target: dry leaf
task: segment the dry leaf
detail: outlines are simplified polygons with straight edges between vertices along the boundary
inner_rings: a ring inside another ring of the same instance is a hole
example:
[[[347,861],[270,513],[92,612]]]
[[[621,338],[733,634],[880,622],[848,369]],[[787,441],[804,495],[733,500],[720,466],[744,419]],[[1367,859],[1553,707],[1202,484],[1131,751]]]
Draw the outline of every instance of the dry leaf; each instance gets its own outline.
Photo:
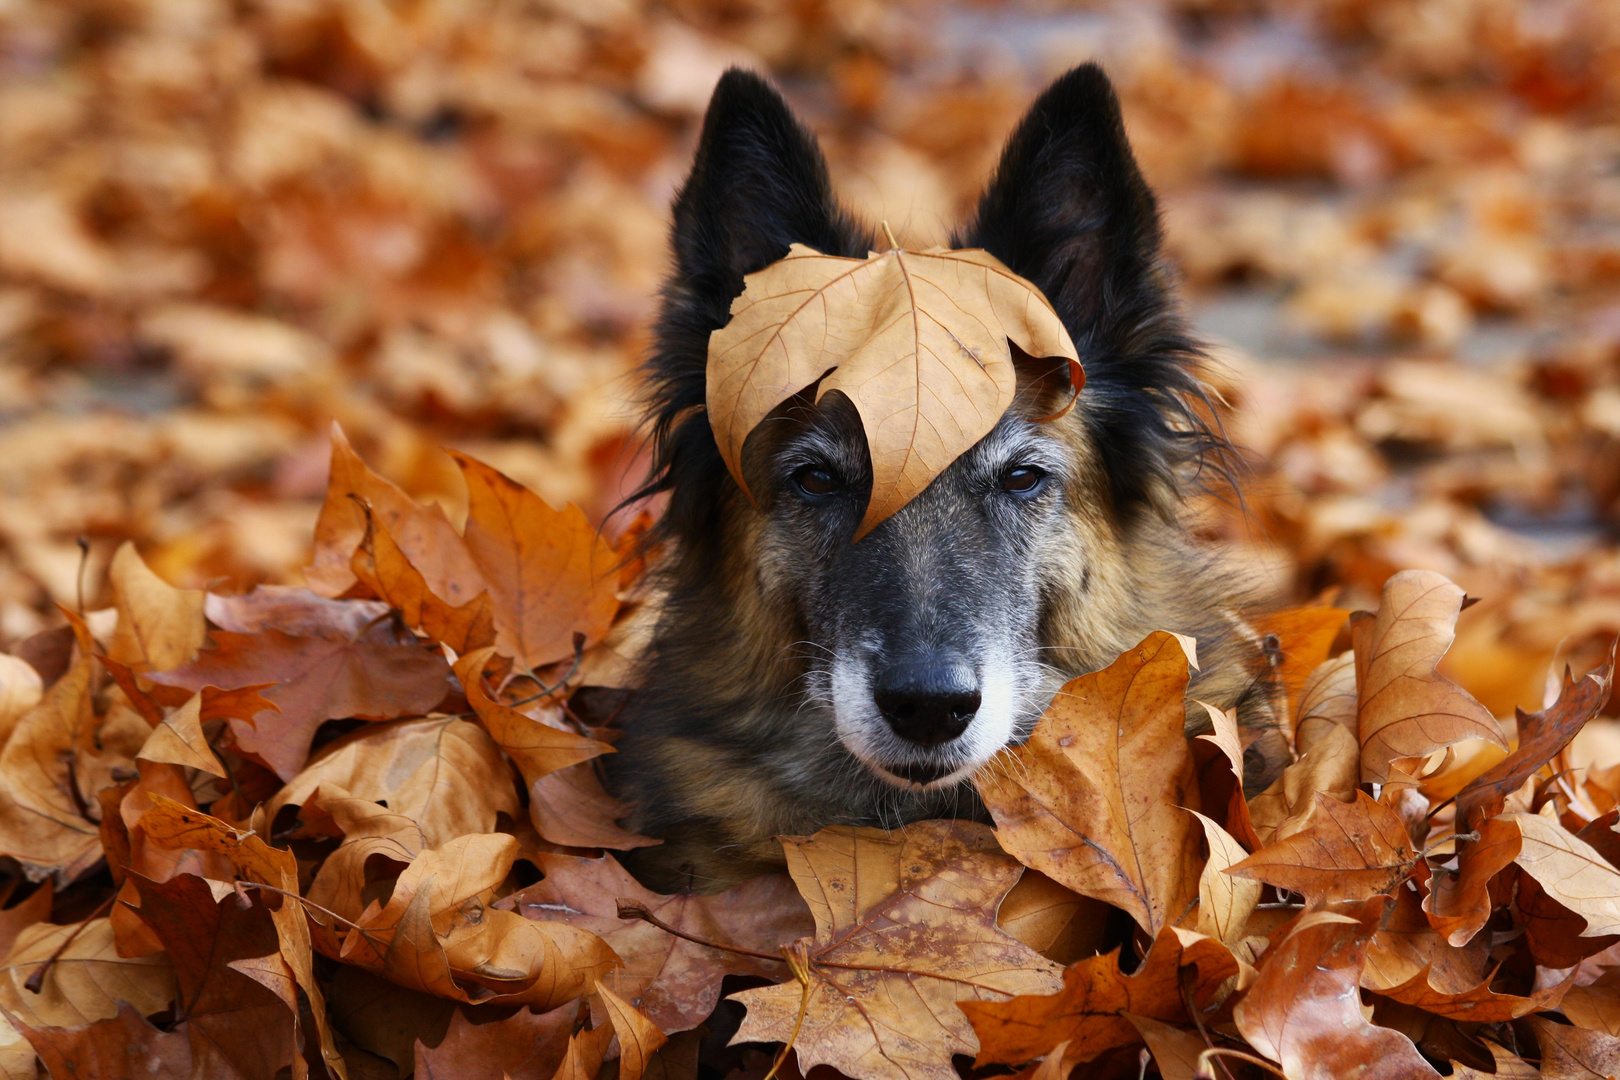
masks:
[[[1178,636],[1157,631],[1102,671],[1073,679],[1059,692],[1025,744],[1011,748],[975,776],[975,783],[995,820],[1000,844],[1022,861],[1072,889],[1125,909],[1151,934],[1183,917],[1195,902],[1201,865],[1196,840],[1198,826],[1188,809],[1198,809],[1192,756],[1184,731],[1188,657]]]
[[[168,1008],[175,995],[175,978],[169,958],[162,955],[128,958],[119,955],[109,919],[97,918],[78,926],[36,923],[20,932],[0,970],[0,1005],[12,1016],[35,1027],[73,1027],[116,1017],[120,1001],[132,1004],[143,1016]],[[24,985],[51,956],[56,956],[36,994]]]
[[[1286,609],[1256,617],[1252,622],[1257,633],[1276,637],[1276,648],[1267,650],[1273,665],[1277,683],[1285,691],[1290,713],[1301,718],[1301,694],[1309,676],[1328,660],[1329,652],[1350,614],[1349,610],[1324,606],[1306,606]]]
[[[578,1002],[571,1002],[552,1011],[539,1013],[524,1008],[507,1018],[493,1022],[473,1023],[463,1008],[455,1010],[443,1039],[431,1048],[420,1041],[416,1042],[413,1075],[420,1080],[462,1080],[469,1077],[504,1076],[516,1080],[552,1080],[565,1056],[579,1010]]]
[[[197,769],[222,778],[228,775],[212,750],[202,730],[201,721],[203,694],[199,693],[192,696],[184,705],[169,711],[152,731],[136,756],[142,760],[171,763]]]
[[[1620,1073],[1620,1039],[1606,1034],[1563,1025],[1542,1017],[1530,1017],[1527,1022],[1534,1033],[1541,1052],[1540,1075],[1547,1080],[1610,1080]]]
[[[425,578],[400,548],[387,528],[367,506],[363,508],[367,528],[351,560],[351,569],[362,585],[378,598],[398,610],[406,625],[422,630],[429,638],[443,643],[459,654],[490,645],[494,639],[493,605],[487,592],[481,592],[460,606],[452,605],[432,592]]]
[[[151,571],[141,559],[132,543],[126,541],[115,553],[108,572],[118,613],[118,624],[108,650],[111,657],[138,672],[165,671],[190,661],[204,643],[206,631],[203,591],[175,589]]]
[[[44,686],[38,671],[23,659],[0,653],[0,747],[4,746],[9,738],[17,720],[38,704],[44,692]]]
[[[641,1012],[606,986],[599,984],[595,991],[604,1003],[620,1046],[620,1076],[625,1080],[641,1080],[657,1050],[668,1041],[667,1036]]]
[[[1262,844],[1274,844],[1308,827],[1318,795],[1325,795],[1346,803],[1354,800],[1359,772],[1358,746],[1350,729],[1338,724],[1326,724],[1321,728],[1319,737],[1269,787],[1249,802],[1250,819]]]
[[[1620,871],[1609,865],[1592,847],[1540,814],[1510,813],[1501,817],[1518,825],[1522,837],[1520,851],[1514,861],[1544,889],[1551,898],[1586,920],[1585,938],[1620,933]]]
[[[616,824],[617,820],[627,815],[631,807],[607,795],[592,765],[587,762],[546,774],[532,784],[530,790],[530,816],[536,832],[548,842],[568,847],[625,850],[656,845],[662,841],[629,832]]]
[[[1204,1039],[1198,1034],[1149,1017],[1127,1012],[1122,1014],[1134,1026],[1145,1043],[1163,1080],[1195,1080],[1199,1075],[1199,1060],[1207,1045]]]
[[[1110,908],[1099,901],[1082,896],[1037,871],[1027,869],[997,911],[997,925],[1007,933],[1058,963],[1067,964],[1096,953],[1103,947]]]
[[[148,1023],[132,1005],[120,1002],[116,1016],[75,1027],[33,1028],[19,1022],[17,1029],[28,1039],[50,1076],[64,1080],[113,1080],[140,1077],[144,1080],[189,1080],[193,1075],[191,1046],[186,1031],[163,1032]]]
[[[1488,887],[1491,879],[1518,859],[1522,846],[1517,823],[1506,817],[1484,821],[1477,828],[1479,839],[1458,841],[1458,871],[1434,870],[1423,906],[1433,927],[1453,946],[1461,946],[1474,938],[1489,920],[1494,906]]]
[[[833,827],[810,837],[782,839],[790,870],[816,921],[816,937],[808,944],[809,986],[795,982],[731,995],[749,1010],[733,1042],[786,1041],[809,993],[795,1047],[801,1071],[824,1063],[862,1080],[953,1080],[952,1055],[976,1053],[978,1043],[958,1001],[1001,1001],[1020,993],[1050,993],[1059,987],[1058,967],[995,927],[994,909],[1021,873],[1018,864],[998,851],[991,830],[968,822],[920,822],[892,832],[868,828]]]
[[[1210,854],[1199,880],[1198,931],[1230,946],[1243,938],[1247,921],[1260,899],[1263,884],[1258,880],[1249,880],[1227,873],[1230,868],[1242,862],[1248,855],[1241,845],[1209,818],[1194,812],[1203,829]]]
[[[1401,820],[1382,804],[1358,790],[1356,803],[1345,803],[1318,791],[1310,823],[1303,829],[1264,848],[1233,866],[1227,873],[1235,877],[1251,879],[1304,895],[1313,907],[1331,901],[1361,901],[1381,893],[1390,893],[1413,872],[1420,859]]]
[[[492,697],[484,686],[482,671],[495,649],[489,647],[462,657],[454,667],[466,697],[484,728],[499,747],[517,766],[526,784],[531,785],[545,775],[614,751],[610,745],[573,733],[562,726],[558,707],[549,706],[551,713],[559,718],[554,722],[530,717]]]
[[[1359,611],[1351,617],[1358,691],[1358,736],[1361,747],[1361,780],[1380,783],[1389,777],[1391,762],[1401,758],[1420,757],[1471,738],[1481,738],[1505,749],[1507,744],[1493,715],[1465,691],[1435,671],[1435,666],[1455,639],[1455,624],[1465,598],[1464,591],[1439,574],[1429,571],[1401,571],[1386,582],[1377,616]]]
[[[730,322],[710,337],[707,376],[707,411],[724,461],[743,490],[742,449],[749,434],[778,404],[816,384],[816,400],[835,390],[847,395],[861,416],[872,461],[873,487],[857,539],[915,497],[948,465],[990,431],[1013,401],[1016,385],[1009,340],[1034,358],[1067,357],[1074,388],[1083,382],[1077,352],[1061,320],[1038,289],[980,250],[889,251],[858,260],[825,255],[795,243],[786,257],[745,278],[745,290],[732,304]]]
[[[1527,996],[1494,993],[1490,989],[1488,980],[1466,990],[1455,992],[1442,991],[1431,985],[1429,968],[1425,967],[1405,982],[1379,992],[1397,1001],[1420,1008],[1437,1015],[1470,1022],[1495,1023],[1558,1007],[1575,976],[1573,971],[1563,980]]]

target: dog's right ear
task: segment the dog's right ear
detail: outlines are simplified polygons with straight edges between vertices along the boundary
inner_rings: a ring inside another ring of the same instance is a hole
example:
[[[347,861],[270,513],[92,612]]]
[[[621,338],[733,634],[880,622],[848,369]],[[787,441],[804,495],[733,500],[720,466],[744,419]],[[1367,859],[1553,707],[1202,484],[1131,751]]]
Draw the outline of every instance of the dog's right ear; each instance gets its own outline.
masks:
[[[826,254],[845,254],[853,231],[834,201],[825,160],[813,135],[798,122],[779,93],[757,74],[733,67],[719,79],[707,110],[692,170],[674,205],[672,237],[679,294],[670,298],[702,305],[724,325],[731,300],[742,291],[744,277],[787,255],[791,243],[802,243]]]

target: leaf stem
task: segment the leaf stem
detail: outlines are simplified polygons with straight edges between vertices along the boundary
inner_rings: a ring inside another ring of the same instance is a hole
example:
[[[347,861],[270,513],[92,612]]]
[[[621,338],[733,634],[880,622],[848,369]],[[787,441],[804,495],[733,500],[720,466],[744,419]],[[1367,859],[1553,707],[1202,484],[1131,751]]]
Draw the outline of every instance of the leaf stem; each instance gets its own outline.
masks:
[[[376,944],[368,929],[296,893],[263,883],[240,879],[235,883],[241,887],[265,890],[297,901],[308,909],[312,909],[325,915],[335,921],[355,930],[367,941]]]
[[[782,953],[797,981],[801,983],[802,991],[800,1005],[793,1029],[773,1065],[763,1080],[774,1080],[789,1054],[793,1049],[805,1018],[811,993],[808,952],[802,941],[782,947]]]
[[[554,684],[547,686],[530,669],[520,673],[522,677],[528,678],[542,689],[528,697],[505,703],[509,707],[518,707],[553,694],[560,689],[571,679],[581,666],[586,636],[582,633],[576,631],[573,635],[574,652],[572,664],[567,672]]]
[[[881,224],[890,248],[890,250],[899,250],[899,245],[886,219]]]
[[[1256,1055],[1230,1048],[1218,1048],[1212,1047],[1200,1054],[1200,1061],[1206,1057],[1212,1057],[1218,1061],[1224,1057],[1232,1057],[1262,1069],[1286,1080],[1288,1076],[1274,1064]],[[1227,1071],[1223,1062],[1221,1063],[1223,1071]]]
[[[1192,973],[1190,968],[1183,968],[1178,971],[1178,982],[1186,1012],[1192,1019],[1207,1048],[1207,1053],[1216,1054],[1215,1060],[1227,1080],[1236,1080],[1218,1053],[1218,1049],[1203,1022],[1191,994],[1191,983]]]
[[[638,920],[646,922],[678,938],[709,948],[776,962],[781,962],[782,955],[747,949],[710,940],[688,933],[660,920],[643,904],[637,901],[620,898],[616,901],[618,917],[622,920]]]

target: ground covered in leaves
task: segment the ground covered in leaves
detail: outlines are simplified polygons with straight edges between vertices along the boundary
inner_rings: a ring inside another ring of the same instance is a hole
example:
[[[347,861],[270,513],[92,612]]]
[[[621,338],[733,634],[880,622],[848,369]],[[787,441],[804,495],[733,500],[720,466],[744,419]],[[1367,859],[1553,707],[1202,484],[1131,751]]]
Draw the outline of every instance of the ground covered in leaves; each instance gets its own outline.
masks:
[[[1620,743],[1606,711],[1620,614],[1620,195],[1620,23],[1611,4],[1490,0],[1205,2],[1061,11],[1039,5],[691,2],[409,4],[14,0],[0,4],[0,1040],[0,1076],[683,1078],[843,1073],[859,1080],[1022,1074],[1101,1076],[1610,1076],[1620,1071]],[[620,829],[595,767],[610,746],[635,613],[634,512],[598,525],[642,467],[629,399],[664,258],[665,211],[714,77],[732,61],[771,71],[821,134],[841,189],[913,250],[943,241],[1032,93],[1072,62],[1107,64],[1145,169],[1159,189],[1196,324],[1218,344],[1228,429],[1257,456],[1243,506],[1212,501],[1199,520],[1279,602],[1266,626],[1289,697],[1296,762],[1273,788],[1245,801],[1234,778],[1242,740],[1225,716],[1189,744],[1179,703],[1197,643],[1158,633],[1060,698],[1031,741],[977,779],[996,826],[930,822],[893,835],[842,829],[783,841],[790,871],[711,898],[648,894],[605,853],[649,842]]]

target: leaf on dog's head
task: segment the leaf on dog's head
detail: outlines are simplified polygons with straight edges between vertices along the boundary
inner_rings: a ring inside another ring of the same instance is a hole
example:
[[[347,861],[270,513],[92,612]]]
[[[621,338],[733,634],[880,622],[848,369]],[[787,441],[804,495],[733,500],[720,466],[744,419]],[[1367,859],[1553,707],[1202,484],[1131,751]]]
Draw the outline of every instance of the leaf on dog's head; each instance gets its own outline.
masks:
[[[1015,398],[1016,382],[1009,341],[1034,358],[1066,357],[1074,390],[1084,383],[1077,352],[1058,315],[1038,289],[982,250],[886,251],[863,260],[828,256],[796,243],[785,258],[746,278],[745,292],[733,303],[730,322],[710,337],[707,373],[707,408],[721,454],[736,481],[747,491],[741,467],[743,443],[758,424],[780,403],[818,383],[817,401],[834,389],[847,394],[861,416],[873,464],[873,488],[857,538],[905,505],[953,461],[992,429]]]

